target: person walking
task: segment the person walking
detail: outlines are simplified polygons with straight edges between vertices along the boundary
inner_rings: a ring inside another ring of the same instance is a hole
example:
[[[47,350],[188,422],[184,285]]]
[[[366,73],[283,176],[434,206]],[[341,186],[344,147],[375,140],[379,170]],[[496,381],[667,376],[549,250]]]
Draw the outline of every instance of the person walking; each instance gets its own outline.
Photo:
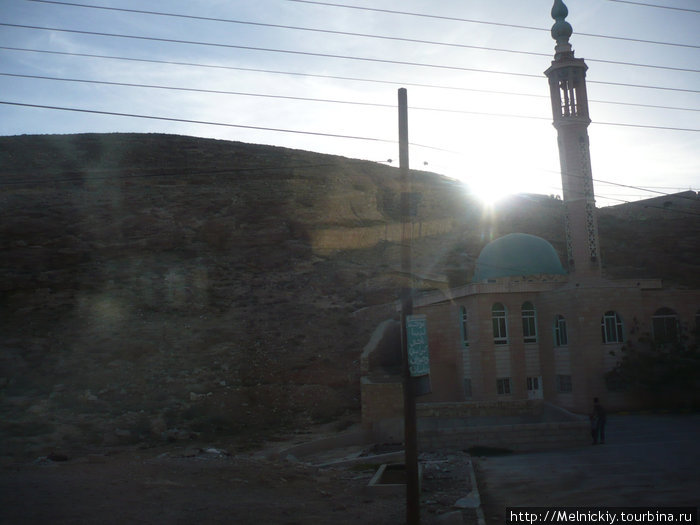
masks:
[[[597,445],[597,441],[598,421],[595,412],[589,414],[590,426],[590,431],[593,445]]]
[[[606,412],[604,408],[600,403],[598,397],[594,398],[593,412],[591,419],[593,438],[593,443],[594,445],[598,443],[603,444],[605,443]]]

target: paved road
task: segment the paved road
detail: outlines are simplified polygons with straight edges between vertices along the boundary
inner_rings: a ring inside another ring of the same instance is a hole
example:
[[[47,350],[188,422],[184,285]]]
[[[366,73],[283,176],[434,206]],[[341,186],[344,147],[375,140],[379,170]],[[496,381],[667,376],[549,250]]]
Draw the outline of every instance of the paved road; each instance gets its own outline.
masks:
[[[700,414],[687,415],[613,415],[608,417],[606,444],[564,450],[476,459],[477,477],[487,523],[503,521],[506,507],[520,506],[700,506]]]

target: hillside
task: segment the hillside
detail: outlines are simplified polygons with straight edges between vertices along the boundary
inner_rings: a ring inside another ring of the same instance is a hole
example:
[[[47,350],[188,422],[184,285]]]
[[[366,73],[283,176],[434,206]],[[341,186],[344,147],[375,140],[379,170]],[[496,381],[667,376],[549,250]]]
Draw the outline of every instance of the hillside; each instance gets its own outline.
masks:
[[[399,270],[400,227],[398,169],[380,164],[289,149],[170,135],[92,134],[85,135],[0,137],[0,395],[2,400],[0,438],[10,453],[83,444],[131,443],[162,439],[234,439],[244,447],[314,423],[336,421],[339,428],[358,420],[359,354],[376,324],[392,314],[392,303],[406,278]],[[564,246],[561,202],[545,196],[521,196],[504,200],[494,212],[483,209],[458,183],[428,172],[413,172],[415,192],[413,270],[420,288],[460,284],[470,279],[478,252],[492,238],[515,231],[537,234],[549,240],[561,254]],[[662,277],[680,285],[699,286],[697,248],[700,244],[700,222],[693,215],[630,205],[600,210],[601,255],[610,276]],[[690,209],[700,211],[697,198]]]

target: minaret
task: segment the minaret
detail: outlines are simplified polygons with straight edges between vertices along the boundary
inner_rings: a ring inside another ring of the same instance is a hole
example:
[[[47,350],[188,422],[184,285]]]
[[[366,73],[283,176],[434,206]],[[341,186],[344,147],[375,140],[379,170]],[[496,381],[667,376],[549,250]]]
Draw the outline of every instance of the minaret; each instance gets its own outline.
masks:
[[[556,42],[554,59],[545,73],[549,80],[553,119],[553,124],[557,131],[565,212],[565,222],[568,264],[568,269],[572,277],[601,277],[601,265],[598,232],[587,128],[590,122],[585,78],[587,67],[583,59],[575,58],[569,39],[573,31],[571,26],[565,19],[569,12],[562,0],[555,0],[550,15],[556,20],[550,32]]]

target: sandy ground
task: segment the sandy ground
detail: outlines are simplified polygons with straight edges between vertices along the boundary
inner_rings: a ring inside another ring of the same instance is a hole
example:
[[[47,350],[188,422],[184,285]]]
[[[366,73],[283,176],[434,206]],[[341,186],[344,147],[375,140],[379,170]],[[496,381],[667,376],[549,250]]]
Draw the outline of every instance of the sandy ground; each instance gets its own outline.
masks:
[[[190,448],[126,448],[97,451],[54,461],[44,457],[27,462],[5,461],[0,472],[0,523],[5,524],[203,524],[375,524],[380,525],[405,523],[405,494],[380,496],[368,492],[366,487],[376,468],[370,460],[354,465],[322,468],[299,462],[263,459],[260,454],[228,455],[221,449]],[[475,510],[458,510],[452,505],[469,491],[468,456],[463,453],[422,456],[425,469],[421,507],[421,523],[476,523]]]

